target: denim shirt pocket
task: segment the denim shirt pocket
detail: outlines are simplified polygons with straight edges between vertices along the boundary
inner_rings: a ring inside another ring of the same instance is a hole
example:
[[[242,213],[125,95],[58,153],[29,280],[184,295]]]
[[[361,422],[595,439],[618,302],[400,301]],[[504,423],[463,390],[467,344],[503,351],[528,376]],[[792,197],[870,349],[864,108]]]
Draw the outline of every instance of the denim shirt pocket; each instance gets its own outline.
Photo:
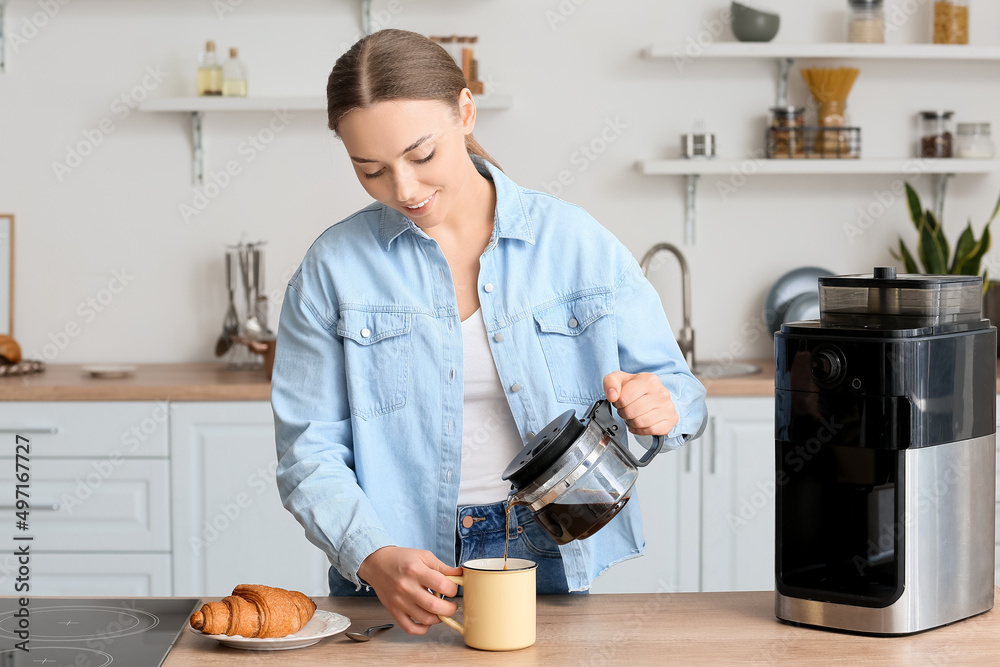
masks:
[[[603,384],[604,375],[618,368],[616,334],[610,293],[601,292],[574,297],[561,303],[537,311],[533,314],[540,344],[549,370],[557,400],[564,403],[589,404],[604,397]]]
[[[371,312],[363,310],[342,309],[337,326],[337,334],[344,338],[345,369],[348,382],[348,397],[352,414],[368,420],[402,408],[406,402],[411,349],[411,314],[407,312]]]

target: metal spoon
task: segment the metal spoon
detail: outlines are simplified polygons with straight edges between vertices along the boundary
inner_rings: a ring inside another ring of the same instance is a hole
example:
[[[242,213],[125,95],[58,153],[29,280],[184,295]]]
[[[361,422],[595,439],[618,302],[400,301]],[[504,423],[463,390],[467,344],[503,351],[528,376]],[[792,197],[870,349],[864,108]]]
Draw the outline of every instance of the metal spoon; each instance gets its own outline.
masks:
[[[226,253],[226,260],[227,283],[229,294],[229,302],[228,307],[223,324],[223,331],[216,343],[215,354],[220,357],[224,355],[231,347],[233,343],[233,336],[238,332],[239,326],[239,322],[234,302],[235,292],[235,282],[234,270],[231,253]]]
[[[346,636],[352,640],[360,642],[366,642],[371,639],[370,635],[373,631],[390,629],[394,627],[394,624],[390,623],[383,625],[370,627],[362,633],[356,632],[345,632]]]

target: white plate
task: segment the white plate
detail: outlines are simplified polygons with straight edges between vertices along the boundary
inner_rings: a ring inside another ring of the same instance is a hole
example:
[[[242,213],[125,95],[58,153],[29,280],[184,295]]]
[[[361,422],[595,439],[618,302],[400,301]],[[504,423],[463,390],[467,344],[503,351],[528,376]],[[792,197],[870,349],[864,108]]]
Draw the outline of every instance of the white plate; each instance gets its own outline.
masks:
[[[350,626],[351,622],[347,617],[330,611],[316,610],[312,618],[306,625],[297,632],[281,638],[248,638],[237,635],[229,636],[222,634],[206,634],[188,625],[188,629],[197,634],[217,640],[223,645],[235,648],[254,650],[283,650],[299,648],[313,645],[322,639],[342,632]]]
[[[127,377],[135,373],[137,367],[133,365],[87,365],[80,368],[86,374],[95,378],[118,378]]]

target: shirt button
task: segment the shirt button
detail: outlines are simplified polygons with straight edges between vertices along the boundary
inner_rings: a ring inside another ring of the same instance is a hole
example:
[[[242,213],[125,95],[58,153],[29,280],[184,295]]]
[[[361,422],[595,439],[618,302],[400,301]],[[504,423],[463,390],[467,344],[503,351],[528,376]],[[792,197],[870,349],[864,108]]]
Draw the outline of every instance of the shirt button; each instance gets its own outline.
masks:
[[[499,332],[495,334],[494,339],[497,342],[502,342],[504,339],[504,334]]]
[[[483,287],[483,288],[485,292],[490,293],[493,291],[494,287],[495,286],[491,283],[486,283]]]
[[[452,432],[453,424],[453,420],[449,419],[447,430],[448,430],[448,434]]]
[[[453,369],[451,369],[449,373],[449,381],[453,381],[455,376],[455,370]]]
[[[571,328],[573,328],[577,327],[579,323],[577,319],[575,318],[571,318],[568,323]]]
[[[452,330],[453,328],[453,320],[451,319],[450,318],[448,322],[449,330]]]
[[[371,332],[368,328],[363,328],[360,333],[363,338],[367,338],[369,337]]]
[[[449,482],[451,481],[452,473],[451,469],[446,472],[446,481]]]
[[[512,392],[519,392],[521,389],[521,385],[518,383],[514,383],[510,388]]]

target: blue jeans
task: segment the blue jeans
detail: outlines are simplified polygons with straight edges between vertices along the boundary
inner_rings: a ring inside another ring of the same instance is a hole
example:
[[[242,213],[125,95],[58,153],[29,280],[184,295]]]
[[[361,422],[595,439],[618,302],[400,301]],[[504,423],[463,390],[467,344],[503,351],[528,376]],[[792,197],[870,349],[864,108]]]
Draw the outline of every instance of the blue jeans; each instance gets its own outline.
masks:
[[[527,507],[518,505],[511,512],[509,531],[508,557],[528,559],[537,563],[536,576],[536,591],[540,594],[564,594],[569,592],[560,552],[554,540],[534,519]],[[459,506],[457,513],[457,531],[455,563],[459,565],[468,560],[491,557],[502,557],[504,553],[506,520],[504,502],[485,505]],[[375,596],[374,590],[362,588],[359,592],[331,566],[329,573],[330,596]]]

